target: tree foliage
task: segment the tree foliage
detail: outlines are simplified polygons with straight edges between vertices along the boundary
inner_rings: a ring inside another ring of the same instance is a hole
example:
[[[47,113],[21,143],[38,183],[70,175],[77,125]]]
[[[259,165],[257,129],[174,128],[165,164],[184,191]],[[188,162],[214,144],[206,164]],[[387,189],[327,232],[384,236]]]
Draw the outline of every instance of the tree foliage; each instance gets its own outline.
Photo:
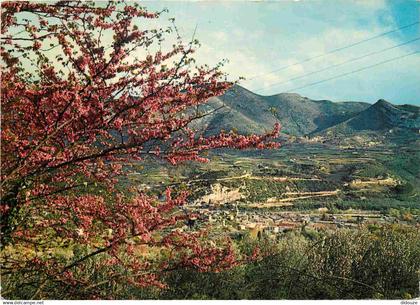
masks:
[[[261,240],[257,244],[264,254],[260,260],[218,273],[200,273],[187,269],[178,270],[168,275],[169,288],[157,293],[148,293],[149,298],[186,299],[198,298],[203,299],[401,299],[418,297],[418,264],[420,257],[419,231],[412,227],[397,225],[385,225],[373,230],[367,227],[354,230],[343,229],[335,232],[322,232],[317,238],[310,240],[300,234],[292,233],[284,236],[278,241]],[[255,242],[244,240],[244,245],[255,247]]]

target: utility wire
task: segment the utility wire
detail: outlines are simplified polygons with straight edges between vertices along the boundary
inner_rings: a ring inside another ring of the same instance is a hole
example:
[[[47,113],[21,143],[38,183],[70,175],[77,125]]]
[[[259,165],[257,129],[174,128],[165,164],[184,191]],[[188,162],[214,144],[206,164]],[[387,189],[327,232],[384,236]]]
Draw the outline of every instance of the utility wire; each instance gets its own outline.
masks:
[[[420,37],[413,39],[400,44],[389,47],[376,51],[357,57],[349,59],[349,60],[320,69],[315,71],[288,79],[284,81],[273,83],[268,86],[263,87],[253,90],[256,91],[262,90],[270,88],[283,84],[309,76],[315,74],[334,68],[344,65],[351,62],[355,61],[374,55],[382,53],[386,51],[400,47],[411,43],[420,40]]]
[[[300,89],[306,88],[312,86],[329,81],[334,79],[339,78],[359,72],[365,70],[381,65],[387,63],[403,58],[416,54],[420,53],[420,51],[417,51],[396,57],[383,61],[377,63],[372,65],[368,66],[355,70],[329,78],[325,79],[315,82],[306,84],[302,86],[298,87],[288,90],[286,91],[291,92]]]
[[[339,48],[333,49],[322,54],[317,55],[292,64],[287,65],[271,71],[257,75],[255,75],[247,79],[246,81],[252,80],[262,76],[270,74],[284,70],[294,66],[296,66],[313,60],[319,58],[326,56],[330,54],[338,52],[345,49],[353,47],[372,40],[398,31],[412,26],[420,23],[420,21],[418,21],[413,23],[394,29],[371,37]]]

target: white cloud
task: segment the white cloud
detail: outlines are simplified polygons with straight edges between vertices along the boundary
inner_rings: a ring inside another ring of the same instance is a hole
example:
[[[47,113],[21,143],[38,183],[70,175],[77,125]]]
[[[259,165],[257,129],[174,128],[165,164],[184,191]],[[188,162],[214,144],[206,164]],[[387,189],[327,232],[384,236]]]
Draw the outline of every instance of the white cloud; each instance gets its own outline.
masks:
[[[226,32],[222,31],[218,31],[216,32],[212,32],[210,35],[213,39],[219,43],[223,43],[227,42],[228,38],[228,34]]]

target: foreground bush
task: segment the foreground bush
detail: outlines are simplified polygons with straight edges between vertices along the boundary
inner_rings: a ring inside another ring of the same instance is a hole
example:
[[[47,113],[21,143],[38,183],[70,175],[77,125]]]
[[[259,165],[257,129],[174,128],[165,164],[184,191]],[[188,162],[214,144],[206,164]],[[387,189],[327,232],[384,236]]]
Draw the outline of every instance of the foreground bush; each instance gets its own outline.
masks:
[[[165,288],[148,287],[140,288],[131,281],[113,281],[109,274],[122,274],[124,269],[117,270],[115,266],[107,266],[105,254],[93,257],[85,265],[84,272],[90,274],[91,282],[86,283],[83,287],[76,285],[72,287],[65,282],[51,281],[43,288],[44,294],[50,299],[69,299],[88,298],[94,291],[98,297],[120,299],[373,299],[397,299],[418,297],[418,288],[420,253],[420,234],[417,228],[395,225],[382,227],[362,228],[358,230],[341,229],[333,233],[318,234],[313,240],[300,233],[288,233],[279,241],[264,239],[258,241],[246,239],[236,244],[236,250],[249,256],[256,246],[260,247],[261,258],[251,263],[245,264],[220,272],[199,272],[191,268],[178,268],[160,273],[165,284]],[[15,285],[25,281],[26,274],[13,273],[2,277],[4,288],[14,287],[12,298],[26,298],[33,293],[33,287]],[[57,255],[64,259],[67,253],[64,249]]]
[[[186,269],[171,273],[167,278],[170,288],[161,292],[162,294],[148,297],[161,297],[171,299],[196,298],[203,299],[369,299],[373,298],[388,299],[415,298],[418,294],[418,288],[420,253],[420,235],[418,229],[400,226],[385,226],[370,232],[368,228],[352,231],[343,229],[332,233],[322,235],[312,242],[299,234],[286,235],[283,239],[276,243],[264,241],[259,242],[262,248],[274,252],[257,262],[220,273],[197,273]]]

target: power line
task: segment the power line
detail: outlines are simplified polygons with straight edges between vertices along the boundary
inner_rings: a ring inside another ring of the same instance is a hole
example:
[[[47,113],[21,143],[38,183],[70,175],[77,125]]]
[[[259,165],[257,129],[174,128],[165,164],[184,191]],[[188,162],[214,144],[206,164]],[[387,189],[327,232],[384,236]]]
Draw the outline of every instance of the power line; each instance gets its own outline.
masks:
[[[365,70],[381,65],[387,63],[403,58],[416,54],[420,53],[420,51],[417,51],[396,57],[380,62],[377,63],[373,65],[368,66],[355,70],[329,78],[315,82],[306,84],[302,86],[298,87],[288,90],[286,91],[290,92],[301,89],[316,85],[322,83],[338,78],[339,78],[352,74]]]
[[[376,51],[357,57],[349,59],[349,60],[323,68],[322,69],[311,72],[295,77],[289,79],[284,81],[273,83],[271,85],[255,89],[255,91],[262,90],[270,88],[286,83],[299,79],[328,70],[334,68],[341,66],[345,64],[365,58],[374,55],[382,53],[389,50],[409,44],[416,41],[420,40],[420,37],[413,39],[400,44],[389,47]]]
[[[317,55],[292,64],[287,65],[277,69],[264,73],[258,75],[254,75],[246,80],[252,80],[264,75],[270,74],[284,70],[294,66],[296,66],[313,60],[319,58],[326,56],[330,54],[338,52],[345,49],[350,48],[375,39],[384,36],[398,31],[412,26],[420,23],[420,21],[418,21],[413,23],[382,33],[371,37],[339,48],[333,49],[322,54]]]

